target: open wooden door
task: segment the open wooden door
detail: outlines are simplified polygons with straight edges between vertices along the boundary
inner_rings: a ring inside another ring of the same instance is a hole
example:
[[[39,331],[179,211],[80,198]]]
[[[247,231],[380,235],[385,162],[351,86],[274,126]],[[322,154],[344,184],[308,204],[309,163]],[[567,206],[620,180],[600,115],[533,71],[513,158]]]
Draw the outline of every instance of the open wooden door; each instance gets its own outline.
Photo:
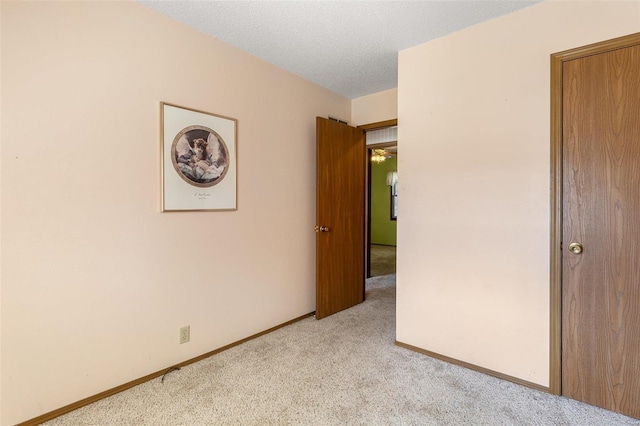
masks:
[[[364,288],[365,176],[366,156],[364,131],[353,127],[323,118],[317,117],[316,124],[317,166],[316,277],[316,318],[319,319],[361,303],[364,299]]]

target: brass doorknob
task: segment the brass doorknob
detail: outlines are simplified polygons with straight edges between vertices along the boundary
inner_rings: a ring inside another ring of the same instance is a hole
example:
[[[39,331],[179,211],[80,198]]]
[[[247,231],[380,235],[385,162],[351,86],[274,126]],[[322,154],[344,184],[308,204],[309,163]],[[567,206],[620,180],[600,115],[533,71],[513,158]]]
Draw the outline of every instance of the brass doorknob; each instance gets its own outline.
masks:
[[[321,232],[328,232],[329,230],[330,229],[326,226],[322,226],[317,225],[314,229],[316,233]]]
[[[583,247],[582,244],[575,242],[573,243],[571,243],[568,248],[570,252],[571,252],[574,254],[579,254],[583,251]]]

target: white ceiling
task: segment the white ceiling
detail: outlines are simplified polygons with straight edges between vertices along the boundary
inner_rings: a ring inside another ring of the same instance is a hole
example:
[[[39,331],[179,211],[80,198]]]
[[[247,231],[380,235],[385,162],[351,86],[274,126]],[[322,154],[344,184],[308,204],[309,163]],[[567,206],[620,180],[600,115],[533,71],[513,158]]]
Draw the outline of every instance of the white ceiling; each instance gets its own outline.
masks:
[[[354,98],[397,87],[397,54],[400,50],[426,42],[461,29],[528,6],[540,1],[507,0],[373,1],[240,1],[138,0],[140,3],[291,72],[349,98]]]

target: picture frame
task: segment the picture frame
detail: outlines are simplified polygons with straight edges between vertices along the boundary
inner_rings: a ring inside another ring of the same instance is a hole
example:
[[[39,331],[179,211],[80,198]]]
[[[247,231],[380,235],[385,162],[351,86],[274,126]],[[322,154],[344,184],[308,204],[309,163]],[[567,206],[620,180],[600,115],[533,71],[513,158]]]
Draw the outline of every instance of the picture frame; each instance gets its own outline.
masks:
[[[230,211],[237,210],[237,120],[232,118],[164,102],[160,102],[161,126],[161,212],[202,211]]]

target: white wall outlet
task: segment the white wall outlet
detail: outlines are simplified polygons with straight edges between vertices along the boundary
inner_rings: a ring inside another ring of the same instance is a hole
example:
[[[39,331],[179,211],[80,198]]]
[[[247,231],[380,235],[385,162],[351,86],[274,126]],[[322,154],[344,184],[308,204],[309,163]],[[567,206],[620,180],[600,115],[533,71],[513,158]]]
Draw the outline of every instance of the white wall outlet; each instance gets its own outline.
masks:
[[[190,338],[190,326],[185,326],[180,328],[180,344],[186,343],[189,342]]]

